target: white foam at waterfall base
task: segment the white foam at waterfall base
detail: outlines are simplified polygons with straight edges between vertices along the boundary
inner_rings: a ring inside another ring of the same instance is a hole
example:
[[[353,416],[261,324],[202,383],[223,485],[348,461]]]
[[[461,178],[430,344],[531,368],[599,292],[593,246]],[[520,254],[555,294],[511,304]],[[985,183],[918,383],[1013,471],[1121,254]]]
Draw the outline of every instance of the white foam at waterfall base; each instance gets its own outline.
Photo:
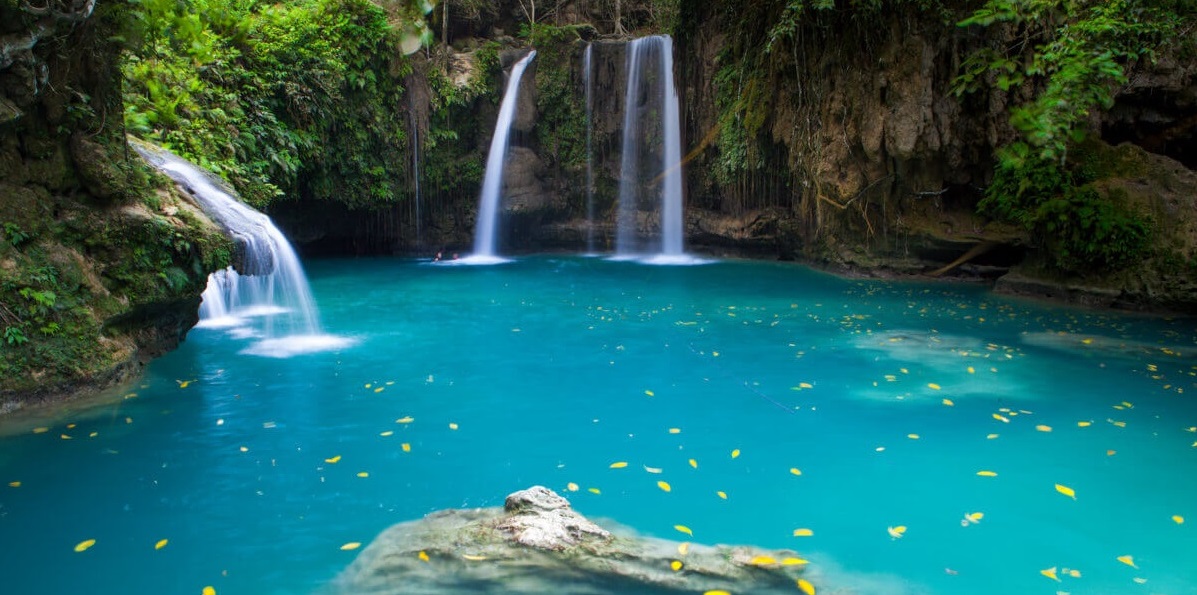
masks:
[[[513,262],[514,260],[493,255],[477,254],[472,254],[461,258],[446,260],[434,261],[433,264],[440,266],[488,266]]]
[[[325,334],[316,335],[297,335],[265,339],[254,343],[238,352],[242,354],[281,359],[296,356],[329,351],[333,351],[349,347],[357,343],[354,339]]]

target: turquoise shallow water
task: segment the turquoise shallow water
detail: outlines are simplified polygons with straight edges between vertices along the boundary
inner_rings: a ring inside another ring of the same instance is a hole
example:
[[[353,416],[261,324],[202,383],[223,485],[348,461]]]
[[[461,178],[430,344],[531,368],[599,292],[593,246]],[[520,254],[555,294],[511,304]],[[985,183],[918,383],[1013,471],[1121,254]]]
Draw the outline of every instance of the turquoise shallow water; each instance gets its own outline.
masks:
[[[506,493],[539,483],[562,492],[587,516],[612,519],[648,535],[687,540],[673,525],[690,526],[694,541],[794,548],[811,560],[808,576],[823,594],[1197,593],[1197,333],[1192,322],[1070,310],[1000,297],[971,286],[845,280],[782,264],[729,262],[693,267],[658,267],[591,259],[536,257],[493,267],[445,267],[395,260],[323,260],[308,266],[327,332],[355,341],[339,350],[279,359],[240,354],[254,341],[225,329],[195,329],[179,350],[151,364],[142,384],[110,405],[27,424],[0,438],[0,591],[7,593],[196,593],[209,584],[220,594],[313,593],[355,557],[342,544],[369,541],[389,525],[444,508],[500,505]],[[962,526],[965,513],[984,513],[979,523]],[[1056,483],[1075,489],[1075,500],[1055,490]],[[80,554],[72,548],[88,538],[96,544]],[[1060,583],[1039,573],[1055,566]],[[908,527],[899,540],[886,529]],[[1132,555],[1137,569],[1117,560]]]

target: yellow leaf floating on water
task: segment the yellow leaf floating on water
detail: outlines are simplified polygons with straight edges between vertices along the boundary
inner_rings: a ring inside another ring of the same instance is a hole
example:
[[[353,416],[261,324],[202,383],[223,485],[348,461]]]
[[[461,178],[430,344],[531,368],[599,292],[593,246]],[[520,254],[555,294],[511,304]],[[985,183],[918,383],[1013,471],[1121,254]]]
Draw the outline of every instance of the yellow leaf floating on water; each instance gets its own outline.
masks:
[[[802,474],[801,470],[797,468],[790,468],[790,473],[793,475],[797,476],[801,476]]]
[[[645,389],[644,394],[651,397],[655,396],[655,393],[651,390],[646,390]]]
[[[414,417],[408,416],[396,419],[395,423],[404,424],[409,424],[414,421]]]
[[[992,414],[993,419],[1000,421],[1004,423],[1009,423],[1009,419],[1002,415],[997,413]]]
[[[619,461],[610,464],[608,468],[615,469],[619,469],[627,467],[628,463],[625,461]]]
[[[813,531],[808,528],[798,528],[793,531],[793,536],[798,537],[808,537],[813,536]]]
[[[1185,521],[1184,517],[1183,517],[1179,515],[1174,515],[1170,518],[1177,524],[1183,524]]]
[[[91,547],[96,543],[96,539],[88,539],[81,542],[74,546],[74,552],[81,552],[85,551]]]
[[[448,425],[449,429],[454,431],[459,429],[459,428],[458,424],[454,422],[450,422]]]
[[[771,556],[763,555],[758,555],[749,560],[750,565],[762,566],[766,566],[773,565],[777,564],[777,560]]]
[[[983,477],[996,477],[998,473],[991,471],[987,470],[983,470],[976,473],[976,475]]]
[[[327,458],[326,457],[325,462],[329,464],[334,464],[338,463],[341,459],[341,455],[337,455],[331,458]]]
[[[1043,432],[1052,432],[1052,427],[1047,425],[1044,425],[1040,424],[1042,425],[1038,425],[1034,428],[1038,431]]]
[[[921,439],[919,434],[912,433],[907,435],[908,438],[913,440],[917,440]]]
[[[567,485],[567,490],[571,492],[577,492],[579,489],[579,485],[573,482],[569,482]]]
[[[1060,580],[1057,575],[1057,567],[1052,567],[1039,571],[1042,575],[1055,581],[1060,582]]]
[[[662,490],[666,492],[670,492],[671,488],[670,484],[664,481],[658,481],[657,486]]]
[[[806,382],[803,382],[799,383],[799,388],[802,389],[809,389],[813,388],[813,384]]]
[[[967,372],[970,374],[975,374],[975,368],[971,366],[968,366],[967,368]]]
[[[601,494],[601,492],[599,488],[592,487],[587,489],[589,492],[597,495]]]
[[[389,431],[384,431],[379,434],[380,436],[384,437],[388,437],[393,435],[394,433],[393,431],[387,430]]]
[[[175,380],[179,384],[179,388],[182,389],[187,388],[191,382],[194,382],[192,380],[184,381]]]
[[[1074,489],[1060,484],[1055,484],[1056,491],[1062,494],[1075,500],[1076,498]]]
[[[789,566],[802,565],[809,564],[809,561],[804,559],[793,557],[787,557],[782,560],[781,563],[784,566]]]
[[[677,546],[677,550],[680,556],[687,556],[689,550],[690,544],[689,542],[683,542]]]
[[[681,570],[683,566],[682,562],[678,560],[673,560],[670,564],[671,569],[675,572],[677,572]]]
[[[429,562],[430,558],[426,552],[427,551],[421,550],[418,554],[418,559],[424,562]]]
[[[681,429],[679,428],[669,428],[667,433],[674,434],[679,434],[681,433]]]
[[[806,595],[815,595],[816,591],[814,586],[810,582],[805,579],[797,579],[797,585],[798,589]]]
[[[412,448],[410,443],[402,443],[401,446],[402,451],[406,453],[410,453]]]
[[[1065,569],[1064,572],[1069,576],[1073,578],[1081,578],[1081,571],[1074,569]]]
[[[22,481],[13,481],[8,483],[8,486],[13,488],[17,488],[21,486],[22,485]]]
[[[1122,563],[1137,569],[1138,567],[1134,561],[1133,556],[1129,555],[1118,556],[1117,560]]]
[[[684,525],[674,525],[674,529],[680,532],[688,535],[692,537],[693,533],[691,529]]]
[[[650,467],[645,465],[644,468],[645,471],[652,474],[660,474],[664,471],[660,468]]]
[[[698,464],[696,460],[692,458],[688,462],[691,467],[696,469],[698,468]]]
[[[1077,426],[1082,428],[1091,426],[1092,422],[1090,421],[1078,421]]]
[[[155,550],[160,550],[164,548],[168,543],[168,539],[162,539],[157,542],[156,543],[154,547]]]
[[[60,435],[60,439],[65,440],[70,440],[73,438],[69,435],[64,433]]]
[[[708,590],[702,595],[731,595],[731,593],[727,591],[723,590]]]
[[[462,556],[465,560],[472,561],[482,561],[487,559],[487,557],[483,555],[479,555],[463,554]]]
[[[726,500],[728,497],[726,493],[727,492],[722,491],[717,491],[716,493],[719,498]]]
[[[1106,455],[1109,456],[1113,456],[1116,454],[1116,450],[1111,449],[1106,451]]]
[[[945,398],[942,400],[942,404],[946,406],[954,406],[954,402],[950,399]]]
[[[370,475],[369,474],[368,472],[363,471],[357,473],[356,476],[360,478],[366,478]]]
[[[887,533],[894,539],[899,539],[903,536],[907,529],[905,526],[887,527]]]
[[[941,390],[941,386],[935,383],[929,383],[927,386],[933,390]]]
[[[995,439],[999,437],[999,434],[995,433],[992,433],[987,435],[987,439],[991,439],[989,440]]]
[[[248,452],[249,449],[245,446],[240,446],[239,449],[242,453]]]
[[[216,591],[214,587],[210,586],[205,586],[202,590],[202,595],[216,595]]]
[[[378,387],[373,390],[374,393],[379,393],[385,390],[385,387]]]
[[[984,514],[980,512],[976,512],[974,513],[968,513],[964,516],[968,521],[975,524],[980,522],[983,518]]]
[[[349,542],[340,546],[340,550],[345,551],[351,551],[360,548],[362,544],[359,542]]]
[[[38,434],[45,433],[49,431],[49,427],[37,427],[33,429],[33,434]]]
[[[738,449],[734,449],[731,453],[731,458],[734,459],[739,457],[741,451]]]

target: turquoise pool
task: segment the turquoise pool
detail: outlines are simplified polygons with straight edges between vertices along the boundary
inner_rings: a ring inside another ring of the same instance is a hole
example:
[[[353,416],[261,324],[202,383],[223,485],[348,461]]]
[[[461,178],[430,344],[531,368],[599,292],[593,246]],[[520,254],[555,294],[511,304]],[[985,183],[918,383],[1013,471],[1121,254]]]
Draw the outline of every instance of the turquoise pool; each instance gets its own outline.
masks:
[[[39,420],[10,419],[0,445],[0,587],[4,593],[199,593],[209,585],[220,595],[313,593],[353,560],[356,550],[388,526],[443,508],[501,505],[506,493],[540,483],[566,495],[580,512],[658,537],[796,549],[811,561],[807,575],[820,593],[974,595],[1022,593],[1197,594],[1197,329],[1193,322],[1066,309],[993,295],[976,286],[840,279],[791,265],[746,261],[675,268],[571,257],[532,257],[488,267],[442,266],[393,259],[321,260],[307,265],[326,331],[346,341],[326,351],[271,358],[255,347],[254,325],[194,329],[180,349],[152,363],[143,381],[102,406]]]

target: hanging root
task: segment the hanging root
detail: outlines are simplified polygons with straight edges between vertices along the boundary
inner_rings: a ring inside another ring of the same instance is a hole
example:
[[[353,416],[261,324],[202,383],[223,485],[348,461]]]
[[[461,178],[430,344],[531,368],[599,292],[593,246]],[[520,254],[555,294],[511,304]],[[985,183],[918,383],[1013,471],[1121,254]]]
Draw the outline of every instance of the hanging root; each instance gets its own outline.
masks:
[[[964,254],[949,264],[937,270],[927,273],[928,276],[935,277],[939,277],[976,257],[988,252],[999,245],[998,242],[990,241],[984,241],[974,246]]]

